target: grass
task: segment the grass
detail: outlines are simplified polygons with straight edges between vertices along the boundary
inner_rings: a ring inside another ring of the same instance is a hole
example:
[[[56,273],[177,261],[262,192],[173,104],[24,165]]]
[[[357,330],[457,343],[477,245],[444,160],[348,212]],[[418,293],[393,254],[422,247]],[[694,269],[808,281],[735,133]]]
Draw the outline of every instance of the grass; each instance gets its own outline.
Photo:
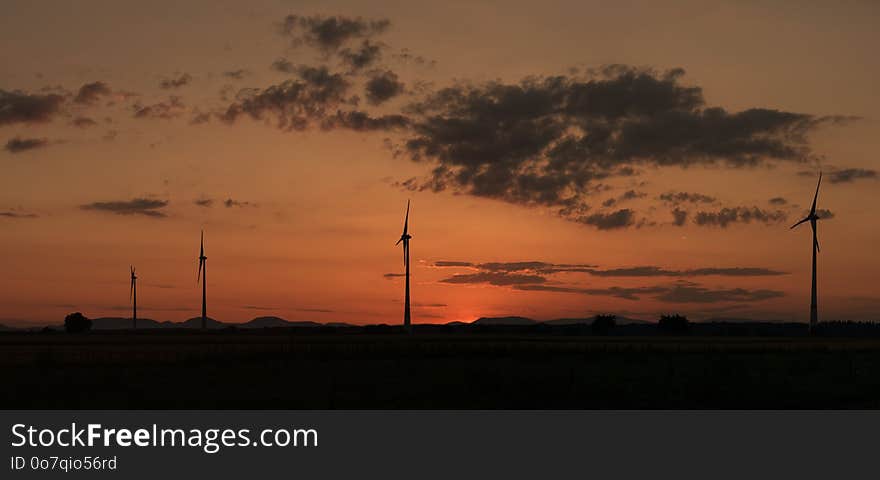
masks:
[[[548,408],[880,408],[880,339],[716,337],[605,337],[503,334],[439,335],[299,335],[290,333],[257,331],[230,333],[167,332],[135,334],[119,332],[78,335],[0,334],[0,362],[6,386],[0,393],[1,408],[279,409]]]

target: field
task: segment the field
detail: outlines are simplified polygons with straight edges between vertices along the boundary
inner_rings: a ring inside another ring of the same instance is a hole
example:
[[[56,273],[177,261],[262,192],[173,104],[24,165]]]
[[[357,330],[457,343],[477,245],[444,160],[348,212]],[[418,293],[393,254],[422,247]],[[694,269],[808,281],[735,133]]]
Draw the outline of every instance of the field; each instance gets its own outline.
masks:
[[[246,332],[94,332],[82,335],[25,333],[0,334],[0,363],[5,387],[0,392],[0,408],[101,409],[488,409],[503,408],[527,409],[738,408],[880,408],[880,339],[787,337],[608,336],[496,333],[451,334],[423,332],[410,335],[394,332],[349,334],[266,330]]]

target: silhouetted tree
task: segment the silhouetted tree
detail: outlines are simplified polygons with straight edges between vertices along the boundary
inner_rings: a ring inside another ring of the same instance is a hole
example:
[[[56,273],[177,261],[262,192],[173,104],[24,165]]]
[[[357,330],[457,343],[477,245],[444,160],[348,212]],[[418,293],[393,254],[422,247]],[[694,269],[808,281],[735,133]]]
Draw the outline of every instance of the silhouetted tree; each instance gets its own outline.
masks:
[[[79,312],[75,312],[66,316],[64,323],[65,330],[69,333],[80,333],[89,331],[92,326],[92,321]]]
[[[616,316],[609,314],[601,314],[596,316],[591,325],[592,333],[599,335],[607,335],[611,329],[615,327],[616,323]]]
[[[666,333],[671,333],[675,334],[688,332],[689,328],[689,322],[686,316],[678,314],[674,314],[670,315],[662,315],[658,324],[660,331]]]

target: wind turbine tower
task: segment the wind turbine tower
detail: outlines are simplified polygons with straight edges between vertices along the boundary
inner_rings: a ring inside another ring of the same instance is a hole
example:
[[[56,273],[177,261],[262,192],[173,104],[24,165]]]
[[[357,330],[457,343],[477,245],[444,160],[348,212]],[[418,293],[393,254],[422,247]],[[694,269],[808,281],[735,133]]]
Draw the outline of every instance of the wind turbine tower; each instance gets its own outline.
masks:
[[[207,258],[204,253],[204,231],[201,232],[200,249],[200,253],[198,258],[199,262],[198,266],[197,283],[201,280],[202,288],[202,298],[201,321],[201,329],[207,329],[206,300],[206,260]]]
[[[410,203],[408,200],[404,225],[402,235],[395,245],[403,243],[403,252],[405,271],[405,294],[404,317],[404,326],[407,331],[410,331],[411,327],[410,302],[410,270],[409,247],[409,242],[412,236],[408,234],[408,218]]]
[[[135,268],[130,265],[130,300],[132,303],[132,328],[135,329],[137,328],[137,312],[136,289],[136,282],[137,278],[135,272]]]
[[[822,176],[820,172],[816,190],[809,214],[804,218],[793,225],[791,230],[803,223],[809,221],[812,231],[812,271],[811,292],[810,319],[809,330],[812,334],[818,324],[817,301],[817,255],[820,251],[817,235],[817,221],[819,218],[816,212],[818,194]]]

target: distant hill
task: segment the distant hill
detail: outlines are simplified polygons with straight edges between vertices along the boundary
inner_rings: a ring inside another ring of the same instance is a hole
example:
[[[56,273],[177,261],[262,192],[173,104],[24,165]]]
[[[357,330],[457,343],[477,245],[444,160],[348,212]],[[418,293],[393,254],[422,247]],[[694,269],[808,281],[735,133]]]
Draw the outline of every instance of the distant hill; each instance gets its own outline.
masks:
[[[91,319],[92,323],[92,329],[97,330],[106,330],[129,329],[132,327],[132,318],[114,317],[101,317]],[[141,318],[137,318],[137,328],[161,328],[172,322],[159,322],[151,319]]]
[[[470,324],[493,326],[503,325],[507,326],[514,325],[534,325],[540,322],[529,318],[517,316],[510,316],[506,317],[481,317]]]
[[[183,322],[175,324],[172,324],[172,326],[180,328],[187,328],[200,329],[201,327],[202,321],[201,317],[193,317]],[[206,320],[206,328],[211,329],[219,329],[226,328],[228,325],[208,317]]]
[[[269,316],[264,316],[262,317],[257,317],[247,322],[239,324],[227,324],[229,325],[233,325],[239,328],[267,328],[300,327],[318,327],[324,325],[319,323],[311,321],[289,321],[279,317]]]
[[[591,317],[583,318],[567,318],[555,319],[541,322],[548,325],[562,326],[567,325],[575,325],[584,324],[591,325],[595,318],[595,316]],[[619,316],[615,316],[615,322],[617,325],[640,324],[648,324],[653,323],[648,321]]]

